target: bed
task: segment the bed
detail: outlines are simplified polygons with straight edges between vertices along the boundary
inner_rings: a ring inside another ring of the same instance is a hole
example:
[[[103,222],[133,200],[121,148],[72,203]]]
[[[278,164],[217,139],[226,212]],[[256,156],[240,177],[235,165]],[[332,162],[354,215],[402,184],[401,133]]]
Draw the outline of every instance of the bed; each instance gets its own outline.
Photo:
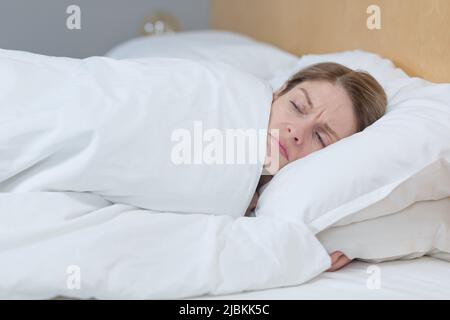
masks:
[[[355,261],[337,272],[327,272],[304,284],[296,286],[218,296],[198,297],[194,299],[228,299],[237,300],[241,299],[258,300],[282,299],[287,300],[315,300],[380,299],[443,299],[447,300],[450,296],[450,269],[447,261],[426,257],[407,261],[393,261],[380,263],[376,265],[359,261]],[[371,281],[371,276],[375,273],[374,270],[380,270],[380,280],[379,285]]]
[[[365,12],[374,1],[354,1],[350,0],[334,1],[288,1],[255,0],[237,1],[213,0],[211,22],[213,28],[238,32],[274,45],[296,55],[315,53],[326,53],[357,49],[367,50],[387,57],[412,76],[419,76],[434,82],[450,82],[450,65],[446,58],[450,53],[450,28],[442,28],[443,24],[449,26],[450,4],[444,0],[422,1],[377,1],[377,5],[381,8],[382,29],[370,30],[365,26],[369,11]],[[209,296],[204,299],[400,299],[450,299],[450,269],[447,261],[426,257],[416,259],[384,262],[376,264],[382,275],[382,286],[378,289],[370,289],[367,283],[370,273],[371,263],[355,261],[338,272],[322,274],[304,285],[215,297]]]

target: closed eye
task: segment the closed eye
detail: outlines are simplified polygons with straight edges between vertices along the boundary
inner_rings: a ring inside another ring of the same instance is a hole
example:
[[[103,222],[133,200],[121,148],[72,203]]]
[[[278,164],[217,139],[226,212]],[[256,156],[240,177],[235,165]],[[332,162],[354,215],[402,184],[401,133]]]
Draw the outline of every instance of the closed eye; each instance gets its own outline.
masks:
[[[296,103],[291,100],[290,101],[291,105],[299,112],[302,114],[304,114],[304,112],[300,109]]]
[[[315,134],[323,148],[327,147],[326,146],[326,145],[323,140],[319,133],[316,132]]]

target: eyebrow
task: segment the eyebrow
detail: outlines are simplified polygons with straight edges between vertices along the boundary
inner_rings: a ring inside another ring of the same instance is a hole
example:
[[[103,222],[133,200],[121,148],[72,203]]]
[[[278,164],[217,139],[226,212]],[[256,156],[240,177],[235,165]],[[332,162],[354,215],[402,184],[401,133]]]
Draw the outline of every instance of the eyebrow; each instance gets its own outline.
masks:
[[[323,128],[324,126],[324,129],[338,140],[340,140],[341,139],[334,130],[330,127],[329,127],[327,123],[324,123]],[[299,89],[303,92],[310,107],[312,110],[314,107],[314,105],[313,105],[309,95],[306,89],[305,89],[301,87]]]
[[[315,108],[314,107],[311,100],[309,95],[307,91],[306,90],[306,89],[300,87],[300,89],[304,94],[308,103],[309,104],[311,109]]]

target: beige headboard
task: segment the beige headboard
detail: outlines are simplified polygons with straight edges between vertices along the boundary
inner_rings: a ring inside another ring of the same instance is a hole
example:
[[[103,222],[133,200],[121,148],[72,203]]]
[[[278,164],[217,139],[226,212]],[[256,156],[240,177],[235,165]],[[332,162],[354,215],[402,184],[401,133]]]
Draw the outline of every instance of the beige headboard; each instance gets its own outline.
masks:
[[[450,82],[450,0],[211,0],[211,19],[210,24],[212,28],[237,32],[251,36],[259,40],[271,43],[287,51],[299,55],[310,53],[325,53],[356,49],[360,49],[377,53],[391,60],[411,76],[418,76],[434,82]],[[367,9],[371,4],[380,7],[381,29],[368,30],[367,20],[374,12],[367,13]]]

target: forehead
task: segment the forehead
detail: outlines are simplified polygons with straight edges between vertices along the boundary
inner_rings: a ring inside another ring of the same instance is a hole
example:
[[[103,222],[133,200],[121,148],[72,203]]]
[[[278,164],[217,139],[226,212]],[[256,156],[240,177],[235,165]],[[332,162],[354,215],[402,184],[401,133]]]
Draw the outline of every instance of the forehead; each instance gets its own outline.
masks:
[[[340,86],[327,81],[322,81],[316,80],[314,81],[305,81],[299,84],[291,90],[292,94],[307,103],[308,97],[313,107],[312,112],[321,112],[321,118],[324,121],[337,132],[340,137],[348,136],[355,132],[356,132],[356,121],[351,100],[345,89]]]
[[[345,89],[338,85],[332,83],[328,81],[318,80],[312,81],[305,81],[299,84],[292,89],[293,93],[298,94],[304,95],[304,89],[308,93],[312,103],[313,103],[314,107],[331,107],[344,106],[351,107],[351,102],[350,98],[346,92]]]

